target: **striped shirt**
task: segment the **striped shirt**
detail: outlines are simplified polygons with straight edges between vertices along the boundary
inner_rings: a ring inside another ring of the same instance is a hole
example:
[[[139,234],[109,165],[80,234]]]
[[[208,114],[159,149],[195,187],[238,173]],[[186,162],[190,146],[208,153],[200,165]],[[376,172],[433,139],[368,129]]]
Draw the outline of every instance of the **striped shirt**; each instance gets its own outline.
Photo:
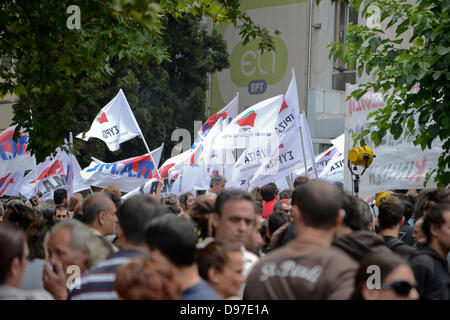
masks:
[[[110,259],[104,261],[98,264],[93,268],[84,273],[81,277],[81,283],[79,288],[75,288],[69,292],[68,300],[112,300],[117,299],[117,294],[112,287],[116,277],[116,270],[122,265],[129,263],[134,258],[143,256],[145,253],[139,250],[127,249],[125,250],[121,250],[113,254]]]

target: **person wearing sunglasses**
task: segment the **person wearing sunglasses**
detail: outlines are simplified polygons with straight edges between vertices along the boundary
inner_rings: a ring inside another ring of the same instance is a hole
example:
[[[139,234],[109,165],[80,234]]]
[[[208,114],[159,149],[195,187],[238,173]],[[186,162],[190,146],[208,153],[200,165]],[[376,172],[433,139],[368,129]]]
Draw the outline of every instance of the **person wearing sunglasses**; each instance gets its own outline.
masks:
[[[355,276],[355,290],[352,296],[351,300],[417,300],[419,297],[416,287],[416,283],[414,274],[405,260],[396,254],[383,252],[384,253],[371,253],[364,257]]]

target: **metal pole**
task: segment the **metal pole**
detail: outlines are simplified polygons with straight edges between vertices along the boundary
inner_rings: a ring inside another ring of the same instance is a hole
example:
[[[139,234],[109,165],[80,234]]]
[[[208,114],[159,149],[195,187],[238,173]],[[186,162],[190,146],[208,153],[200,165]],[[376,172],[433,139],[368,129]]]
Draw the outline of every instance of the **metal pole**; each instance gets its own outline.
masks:
[[[302,148],[302,152],[304,161],[305,169],[305,176],[308,173],[306,160],[306,156],[305,153],[303,140],[302,127],[300,127],[300,135]]]
[[[156,168],[156,164],[151,154],[150,150],[142,133],[142,132],[138,126],[140,133],[140,135],[144,143],[149,155],[151,160],[155,165]],[[159,179],[161,179],[161,176],[157,167],[156,171]]]

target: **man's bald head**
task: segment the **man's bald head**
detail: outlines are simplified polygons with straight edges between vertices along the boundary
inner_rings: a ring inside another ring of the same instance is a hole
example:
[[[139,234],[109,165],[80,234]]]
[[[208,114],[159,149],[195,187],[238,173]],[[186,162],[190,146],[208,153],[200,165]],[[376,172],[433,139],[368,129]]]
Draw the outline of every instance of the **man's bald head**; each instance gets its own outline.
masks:
[[[292,205],[297,207],[301,211],[303,223],[307,226],[320,229],[329,229],[333,227],[338,217],[339,212],[343,207],[343,202],[344,196],[340,190],[334,185],[322,180],[315,180],[303,184],[297,187],[293,193],[292,200]]]

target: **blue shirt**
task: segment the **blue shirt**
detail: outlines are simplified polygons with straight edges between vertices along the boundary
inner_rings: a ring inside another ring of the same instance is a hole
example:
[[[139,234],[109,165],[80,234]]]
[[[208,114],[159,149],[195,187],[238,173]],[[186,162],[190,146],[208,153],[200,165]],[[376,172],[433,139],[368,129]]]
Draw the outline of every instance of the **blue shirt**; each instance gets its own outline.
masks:
[[[181,295],[183,300],[220,300],[220,298],[216,292],[205,280],[201,280],[201,281],[193,286],[190,287],[184,291],[183,291]]]

